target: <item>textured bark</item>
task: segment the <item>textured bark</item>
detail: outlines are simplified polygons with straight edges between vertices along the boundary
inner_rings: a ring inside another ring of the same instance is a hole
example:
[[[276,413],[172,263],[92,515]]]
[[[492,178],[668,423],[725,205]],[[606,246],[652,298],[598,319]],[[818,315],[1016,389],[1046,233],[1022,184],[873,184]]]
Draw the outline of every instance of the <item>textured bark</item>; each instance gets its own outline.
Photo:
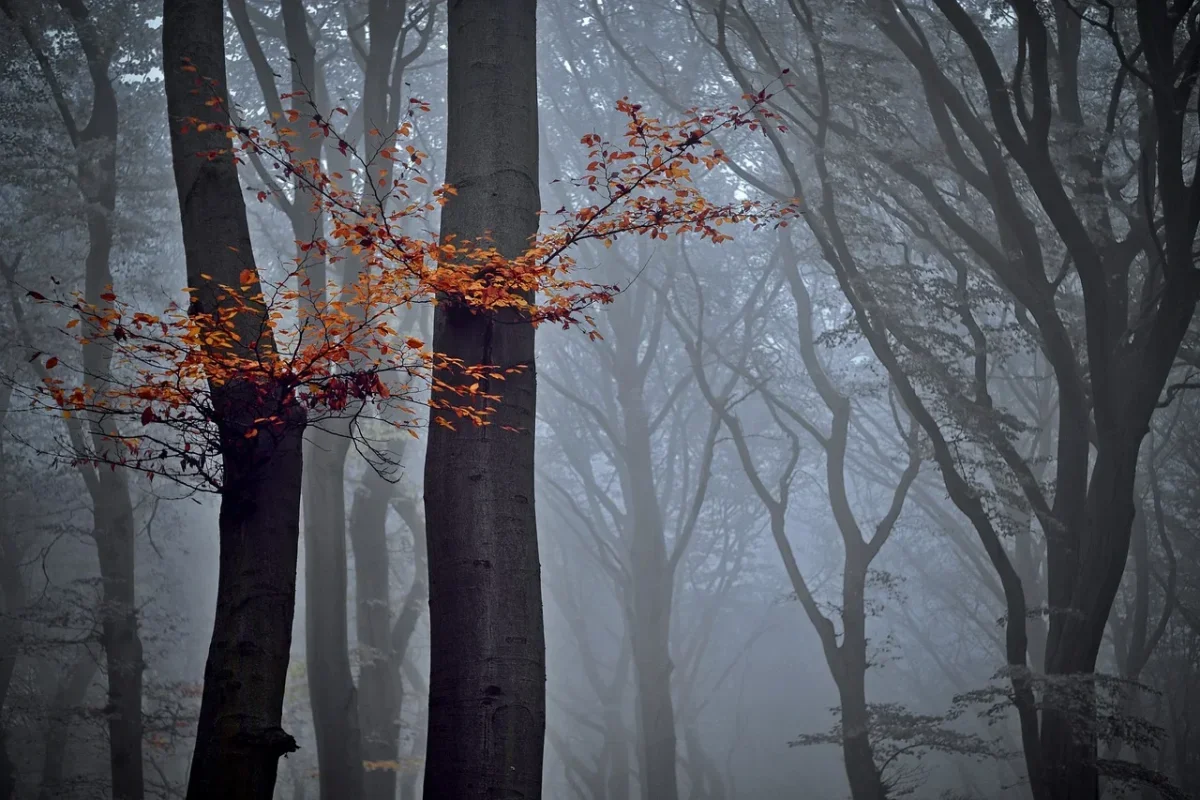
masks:
[[[481,389],[503,396],[489,426],[481,427],[459,421],[454,430],[435,423],[430,426],[424,485],[428,539],[431,630],[430,712],[424,795],[428,799],[540,798],[545,725],[545,653],[534,493],[535,368],[533,328],[509,312],[476,314],[450,300],[436,306],[433,350],[471,363],[524,368],[502,381],[487,381]],[[535,0],[458,0],[449,5],[447,181],[459,191],[442,210],[442,233],[463,242],[489,234],[496,249],[507,258],[522,254],[537,229],[539,208]],[[439,379],[461,380],[444,372]]]
[[[267,800],[273,796],[279,756],[296,749],[295,741],[280,728],[294,610],[305,417],[284,387],[247,375],[212,386],[212,400],[219,430],[223,472],[219,530],[220,551],[216,610],[187,797]],[[227,107],[222,1],[218,0],[165,0],[163,20],[163,59],[175,179],[179,198],[189,285],[196,288],[192,312],[211,315],[230,305],[219,285],[240,286],[242,270],[255,270],[243,196],[235,166],[229,154],[210,159],[196,155],[225,149],[228,141],[219,125],[229,122],[222,109],[206,103],[213,96]],[[275,344],[269,335],[260,338],[265,312],[235,314],[240,346],[261,358],[273,358]],[[182,125],[192,118],[209,123],[205,130]],[[215,85],[197,90],[197,77],[211,79]],[[262,418],[275,419],[273,424],[255,425]],[[195,73],[180,68],[190,61]],[[259,435],[245,437],[252,426]],[[258,292],[257,280],[248,292]]]
[[[254,389],[240,403],[236,397],[229,400],[250,410],[248,415],[231,417],[232,432],[224,436],[225,478],[219,523],[220,549],[216,612],[213,635],[206,665],[203,696],[187,796],[193,800],[216,797],[268,800],[274,793],[278,758],[296,749],[295,741],[281,727],[282,706],[290,652],[295,593],[302,458],[302,419],[293,419],[279,435],[262,434],[247,442],[237,429],[255,418]]]

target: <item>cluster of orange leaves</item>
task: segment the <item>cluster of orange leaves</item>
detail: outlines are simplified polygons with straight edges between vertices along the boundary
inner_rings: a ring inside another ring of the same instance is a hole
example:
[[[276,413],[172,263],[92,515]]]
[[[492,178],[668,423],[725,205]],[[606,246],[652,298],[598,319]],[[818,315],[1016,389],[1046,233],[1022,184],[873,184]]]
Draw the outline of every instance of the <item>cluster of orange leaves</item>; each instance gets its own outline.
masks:
[[[345,417],[382,419],[415,435],[415,405],[435,402],[421,397],[454,394],[453,412],[475,424],[487,424],[490,405],[499,398],[487,388],[513,369],[463,364],[430,351],[425,342],[403,333],[400,313],[422,303],[459,303],[482,315],[509,308],[535,325],[545,322],[582,327],[597,337],[588,308],[611,301],[621,288],[574,279],[571,250],[589,239],[610,246],[619,236],[689,234],[718,243],[731,238],[721,227],[736,223],[785,225],[798,205],[769,205],[748,200],[722,205],[708,201],[693,182],[692,169],[712,170],[727,158],[709,139],[718,130],[777,124],[765,91],[744,96],[744,105],[688,113],[682,120],[665,124],[625,98],[615,108],[628,119],[624,136],[615,142],[592,133],[581,138],[589,160],[583,175],[566,180],[593,201],[576,209],[559,208],[521,256],[507,259],[486,241],[468,242],[437,238],[429,215],[455,195],[454,186],[431,187],[420,169],[427,156],[410,143],[414,125],[407,120],[390,138],[369,132],[384,145],[364,159],[327,116],[292,109],[258,127],[188,120],[188,126],[222,128],[230,148],[201,154],[203,158],[255,156],[270,163],[286,183],[311,200],[314,217],[325,220],[326,234],[298,244],[296,263],[282,278],[268,281],[255,269],[243,269],[238,285],[217,286],[218,314],[200,314],[173,301],[158,315],[140,311],[108,289],[95,304],[76,294],[64,299],[29,293],[38,301],[57,305],[75,316],[66,325],[80,345],[107,349],[112,369],[74,384],[52,372],[61,359],[48,358],[40,396],[63,416],[84,415],[116,446],[118,463],[161,474],[165,464],[206,475],[217,451],[211,387],[240,376],[286,388],[286,397],[307,407],[309,421]],[[326,172],[318,159],[303,159],[298,141],[305,133],[352,157],[350,174]],[[356,280],[315,287],[308,273],[316,258],[328,265],[354,258]],[[434,384],[435,368],[449,368],[457,379]],[[120,417],[136,420],[139,433],[121,432]],[[243,435],[257,437],[260,428],[252,424]],[[386,405],[398,413],[368,413]],[[257,199],[264,203],[271,193],[258,190]],[[114,460],[91,452],[87,460]],[[429,108],[414,99],[413,111]],[[330,116],[349,116],[339,107]],[[265,416],[254,423],[278,422]]]

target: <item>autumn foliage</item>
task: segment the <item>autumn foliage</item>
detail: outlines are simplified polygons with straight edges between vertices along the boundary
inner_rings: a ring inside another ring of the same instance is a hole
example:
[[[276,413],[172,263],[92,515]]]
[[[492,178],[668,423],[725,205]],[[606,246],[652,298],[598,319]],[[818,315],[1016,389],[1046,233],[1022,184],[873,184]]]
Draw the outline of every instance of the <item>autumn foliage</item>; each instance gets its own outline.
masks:
[[[66,328],[80,346],[104,348],[112,366],[102,382],[66,365],[67,355],[42,355],[41,383],[31,394],[36,404],[67,417],[79,414],[90,421],[98,443],[72,455],[80,461],[127,466],[210,490],[221,486],[217,415],[211,388],[235,380],[274,389],[280,403],[304,406],[309,426],[348,418],[352,436],[370,419],[416,434],[417,406],[439,401],[465,424],[486,425],[503,371],[487,365],[463,365],[431,351],[423,341],[405,334],[398,315],[418,304],[457,303],[483,315],[509,307],[534,324],[577,325],[596,337],[588,309],[611,301],[622,287],[588,283],[573,276],[572,248],[591,239],[609,246],[621,235],[692,235],[718,243],[731,238],[722,228],[737,223],[785,225],[798,206],[743,201],[718,205],[705,198],[693,181],[693,170],[713,170],[726,160],[710,138],[718,131],[778,124],[767,105],[768,91],[744,96],[742,105],[692,112],[670,124],[647,115],[642,106],[622,98],[615,108],[628,119],[624,136],[614,142],[596,133],[582,137],[589,161],[583,175],[565,179],[593,202],[548,213],[542,231],[518,259],[505,259],[486,241],[438,240],[433,215],[455,190],[447,184],[435,188],[421,171],[427,156],[413,145],[413,115],[429,108],[413,99],[409,117],[391,137],[369,132],[385,145],[366,156],[347,143],[337,123],[347,111],[290,110],[257,126],[223,123],[229,148],[200,154],[207,159],[231,157],[240,164],[252,154],[296,189],[295,204],[307,197],[315,219],[325,219],[325,235],[297,244],[299,254],[284,277],[267,281],[254,269],[243,270],[238,285],[220,285],[212,315],[173,301],[155,313],[139,309],[109,289],[93,304],[78,294],[52,298],[31,290],[33,299],[71,312]],[[300,140],[306,136],[338,150],[355,166],[347,174],[326,171],[318,159],[303,159]],[[329,265],[356,258],[355,281],[314,285],[309,268],[314,259]],[[283,408],[256,419],[240,435],[251,439],[290,418]],[[432,386],[435,367],[451,367],[454,384]],[[213,82],[197,77],[198,90],[212,90]],[[253,190],[259,203],[269,199],[268,192]],[[194,304],[197,289],[185,289]],[[212,125],[193,119],[187,126]]]

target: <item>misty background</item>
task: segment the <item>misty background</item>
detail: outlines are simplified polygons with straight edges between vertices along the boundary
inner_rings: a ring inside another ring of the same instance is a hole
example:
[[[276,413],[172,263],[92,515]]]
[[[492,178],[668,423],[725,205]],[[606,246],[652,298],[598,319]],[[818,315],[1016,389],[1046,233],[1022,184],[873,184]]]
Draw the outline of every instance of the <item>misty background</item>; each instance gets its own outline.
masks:
[[[1168,207],[1152,177],[1170,136],[1150,122],[1153,90],[1113,50],[1114,30],[1136,44],[1135,3],[1037,3],[1053,35],[1049,53],[1029,48],[1008,2],[908,2],[901,33],[867,0],[541,0],[538,23],[541,202],[548,211],[581,203],[581,189],[562,178],[585,171],[587,133],[617,134],[625,124],[613,103],[626,96],[667,120],[692,107],[726,107],[769,85],[779,120],[758,131],[724,131],[716,138],[732,162],[697,179],[709,199],[801,200],[805,216],[785,227],[734,228],[729,243],[632,237],[575,252],[581,278],[624,288],[613,304],[592,310],[601,339],[545,325],[538,332],[537,504],[547,641],[546,796],[554,798],[869,798],[848,776],[878,769],[886,797],[1006,799],[1031,797],[1007,658],[1013,604],[977,524],[956,504],[937,451],[896,378],[906,376],[1021,586],[1029,665],[1039,699],[1062,640],[1051,620],[1059,593],[1047,543],[1048,508],[1066,495],[1062,423],[1084,431],[1084,473],[1100,446],[1090,398],[1064,397],[1065,372],[1091,370],[1083,289],[1058,217],[988,108],[988,85],[942,7],[963,8],[992,49],[1014,96],[1052,94],[1047,149],[1066,203],[1100,244],[1118,249]],[[90,269],[89,192],[78,168],[105,81],[118,109],[108,268],[115,291],[137,307],[162,308],[185,283],[161,70],[161,4],[130,0],[0,0],[0,458],[0,797],[112,797],[113,765],[103,613],[113,581],[130,585],[128,656],[141,664],[143,796],[183,797],[216,599],[216,497],[167,480],[73,463],[70,422],[30,406],[47,353],[79,361],[63,312],[34,302],[27,292],[83,290]],[[420,793],[429,682],[421,436],[388,444],[400,471],[381,477],[355,447],[315,442],[302,524],[336,531],[347,566],[303,543],[284,725],[302,748],[280,762],[277,798],[322,797],[314,708],[357,704],[371,798],[415,798]],[[1200,328],[1187,310],[1181,346],[1165,354],[1171,373],[1136,455],[1135,513],[1127,540],[1094,533],[1116,555],[1116,600],[1099,615],[1096,673],[1078,693],[1094,712],[1106,797],[1200,798]],[[445,6],[438,2],[230,0],[225,11],[229,90],[242,120],[258,120],[287,107],[300,45],[284,26],[284,13],[303,14],[314,74],[301,76],[319,108],[345,107],[360,136],[422,99],[413,139],[440,181],[445,142]],[[252,159],[241,171],[259,268],[283,276],[309,232],[288,188]],[[1131,337],[1163,307],[1153,245],[1133,245],[1120,271]],[[133,509],[128,553],[115,553],[96,506],[119,498]],[[858,286],[891,349],[892,364],[882,363],[845,291]],[[1198,166],[1194,95],[1173,154],[1187,175]],[[1035,249],[1047,301],[996,264],[1029,263]],[[414,335],[429,335],[432,313],[426,306],[407,319]],[[1187,2],[1180,33],[1195,36],[1197,7]],[[1073,580],[1105,584],[1111,574],[1079,568]]]

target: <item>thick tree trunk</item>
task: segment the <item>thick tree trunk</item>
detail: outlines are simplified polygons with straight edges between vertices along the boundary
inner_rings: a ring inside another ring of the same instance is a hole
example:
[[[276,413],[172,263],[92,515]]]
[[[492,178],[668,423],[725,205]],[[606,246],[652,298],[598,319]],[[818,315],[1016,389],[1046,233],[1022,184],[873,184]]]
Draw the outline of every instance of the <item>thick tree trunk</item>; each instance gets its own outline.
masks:
[[[219,431],[223,468],[219,534],[220,548],[216,611],[187,795],[190,799],[268,800],[273,796],[279,756],[296,749],[295,740],[280,728],[294,612],[305,416],[285,387],[256,372],[211,385],[212,402]],[[245,285],[244,271],[256,272],[242,191],[222,126],[228,125],[222,0],[164,0],[163,61],[175,179],[178,192],[189,285],[196,288],[191,312],[209,316],[239,308],[223,288]],[[265,322],[265,311],[249,300],[249,309],[233,313],[239,355],[261,360],[274,358],[274,341]],[[259,289],[256,279],[247,290],[252,297]],[[208,355],[227,354],[214,344]]]
[[[436,307],[433,350],[472,364],[523,368],[502,381],[481,381],[481,389],[503,396],[489,425],[480,428],[441,410],[433,413],[458,427],[430,426],[424,485],[429,554],[431,637],[430,712],[424,795],[428,800],[486,798],[537,798],[541,795],[545,721],[545,652],[534,492],[535,365],[533,328],[511,312],[475,313],[448,298]],[[442,237],[455,236],[457,244],[479,241],[486,233],[501,255],[511,258],[523,253],[537,229],[539,204],[535,0],[458,0],[449,5],[447,182],[458,189],[442,211]],[[463,402],[456,396],[438,393],[434,401]],[[453,382],[462,377],[443,371],[438,377]]]
[[[350,535],[355,557],[357,638],[360,664],[358,692],[359,705],[358,710],[362,733],[362,760],[376,766],[367,770],[364,777],[364,797],[368,800],[392,800],[396,795],[397,769],[379,764],[398,762],[399,751],[399,675],[392,658],[392,631],[390,607],[390,563],[386,531],[386,521],[394,486],[374,470],[368,469],[363,485],[355,495],[350,524]]]
[[[1048,688],[1041,728],[1042,760],[1048,796],[1058,800],[1096,800],[1100,795],[1100,782],[1097,770],[1098,747],[1092,722],[1096,713],[1093,692],[1095,666],[1105,631],[1107,619],[1123,575],[1130,546],[1134,514],[1133,495],[1140,436],[1133,445],[1125,435],[1124,441],[1100,447],[1088,490],[1086,531],[1067,540],[1081,543],[1079,552],[1064,551],[1050,536],[1052,565],[1075,577],[1061,597],[1051,596],[1051,606],[1062,611],[1051,615],[1045,662],[1045,674],[1059,682],[1059,688]]]
[[[236,429],[225,438],[225,480],[219,522],[220,550],[216,617],[205,673],[204,690],[187,796],[191,800],[214,798],[269,800],[274,792],[278,758],[296,749],[295,740],[281,729],[282,705],[290,652],[295,596],[302,458],[302,421],[294,420],[277,436],[265,432],[247,442]],[[246,421],[261,415],[248,400]]]
[[[306,592],[306,651],[309,689],[318,757],[320,797],[324,800],[362,797],[364,781],[357,695],[348,652],[346,517],[344,483],[344,467],[350,439],[315,430],[307,447],[303,494]]]

